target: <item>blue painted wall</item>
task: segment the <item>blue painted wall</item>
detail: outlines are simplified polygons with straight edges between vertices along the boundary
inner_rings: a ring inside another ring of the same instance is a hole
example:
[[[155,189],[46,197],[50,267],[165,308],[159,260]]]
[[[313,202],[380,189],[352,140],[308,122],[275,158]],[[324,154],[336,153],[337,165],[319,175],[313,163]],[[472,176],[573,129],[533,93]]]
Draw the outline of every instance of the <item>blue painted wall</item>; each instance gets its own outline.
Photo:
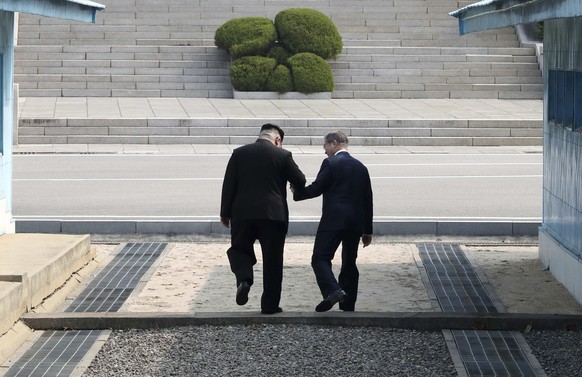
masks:
[[[544,95],[544,174],[543,185],[543,229],[576,258],[582,258],[582,17],[546,21],[544,28],[544,76],[546,77]]]
[[[14,49],[14,12],[0,11],[0,81],[2,86],[0,95],[1,109],[0,129],[1,133],[0,148],[0,201],[3,205],[0,204],[0,234],[10,231],[13,225],[12,220],[12,141],[13,109],[13,63],[14,57],[13,53]]]

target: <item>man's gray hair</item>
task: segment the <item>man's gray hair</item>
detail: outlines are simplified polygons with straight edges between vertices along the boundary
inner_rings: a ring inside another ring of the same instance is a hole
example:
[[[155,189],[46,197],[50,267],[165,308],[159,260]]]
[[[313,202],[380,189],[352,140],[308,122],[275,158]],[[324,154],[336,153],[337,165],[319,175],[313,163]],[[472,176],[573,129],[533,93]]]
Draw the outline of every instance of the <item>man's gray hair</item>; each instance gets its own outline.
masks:
[[[338,130],[333,132],[328,133],[325,137],[325,142],[328,143],[332,143],[330,142],[335,141],[339,144],[343,144],[347,145],[348,143],[348,139],[347,135],[343,132]]]

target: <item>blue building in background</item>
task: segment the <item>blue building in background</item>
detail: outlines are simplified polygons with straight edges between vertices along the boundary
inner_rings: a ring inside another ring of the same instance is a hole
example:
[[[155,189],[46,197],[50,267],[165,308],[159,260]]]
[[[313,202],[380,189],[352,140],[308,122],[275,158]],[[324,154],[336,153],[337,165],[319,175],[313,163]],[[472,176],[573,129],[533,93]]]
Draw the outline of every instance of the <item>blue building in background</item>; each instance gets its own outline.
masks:
[[[451,15],[459,19],[460,34],[514,25],[544,21],[544,59],[543,67],[544,89],[543,204],[542,225],[539,232],[539,256],[559,281],[566,286],[578,302],[582,303],[582,0],[484,0],[452,12]]]
[[[12,218],[12,161],[13,125],[14,116],[13,111],[15,99],[13,95],[14,40],[15,18],[15,13],[30,13],[47,17],[69,19],[84,22],[95,22],[96,12],[105,8],[103,5],[86,0],[0,0],[0,84],[1,88],[0,95],[0,223],[0,235],[14,232],[14,222]]]

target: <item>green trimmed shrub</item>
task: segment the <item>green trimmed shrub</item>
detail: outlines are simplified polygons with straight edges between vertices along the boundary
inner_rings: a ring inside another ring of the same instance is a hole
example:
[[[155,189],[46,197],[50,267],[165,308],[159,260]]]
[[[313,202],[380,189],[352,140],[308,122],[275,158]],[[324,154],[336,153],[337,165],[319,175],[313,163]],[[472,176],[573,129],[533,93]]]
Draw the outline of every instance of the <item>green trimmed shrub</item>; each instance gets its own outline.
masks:
[[[326,92],[333,92],[334,84],[332,71],[325,59],[334,58],[341,52],[343,45],[341,37],[331,19],[319,11],[305,8],[292,8],[277,13],[274,22],[265,17],[249,17],[233,19],[222,24],[215,32],[215,45],[228,51],[232,60],[229,72],[233,89],[240,91],[274,91],[283,93],[295,90],[303,93]]]
[[[301,8],[291,8],[282,11],[277,14],[275,18],[275,25],[278,35],[279,41],[285,48],[293,53],[310,52],[319,56],[325,59],[334,58],[342,51],[343,45],[341,36],[331,19],[322,13],[313,9]]]
[[[302,93],[327,92],[332,92],[334,88],[333,74],[329,65],[324,59],[319,56],[312,53],[298,53],[288,59],[290,66],[295,90]]]
[[[280,45],[276,45],[268,51],[267,56],[276,59],[278,63],[284,65],[288,66],[288,61],[287,63],[288,58],[292,56],[293,54]]]
[[[293,79],[290,71],[288,67],[284,65],[280,64],[276,68],[271,75],[267,81],[266,88],[265,86],[266,91],[272,91],[280,93],[284,93],[288,92],[293,91]]]
[[[243,56],[264,55],[277,40],[277,33],[272,20],[262,17],[247,17],[229,20],[216,29],[214,40],[216,46],[223,49],[227,50],[233,59],[236,59]]]
[[[229,70],[232,85],[235,90],[242,91],[262,91],[266,86],[267,82],[278,64],[275,59],[262,56],[245,56],[233,61]]]

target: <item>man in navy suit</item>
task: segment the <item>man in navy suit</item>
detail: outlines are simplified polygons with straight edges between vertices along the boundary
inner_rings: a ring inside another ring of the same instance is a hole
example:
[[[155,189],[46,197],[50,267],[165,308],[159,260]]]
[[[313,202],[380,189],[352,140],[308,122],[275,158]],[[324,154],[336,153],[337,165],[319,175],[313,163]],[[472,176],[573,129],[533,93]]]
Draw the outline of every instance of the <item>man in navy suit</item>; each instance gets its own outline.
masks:
[[[233,151],[226,169],[222,190],[220,220],[223,225],[231,228],[231,246],[227,252],[232,272],[235,274],[237,287],[236,301],[239,306],[248,303],[248,294],[253,283],[253,267],[257,262],[253,247],[256,240],[260,242],[263,260],[263,294],[261,298],[261,314],[276,314],[283,310],[279,307],[283,273],[283,257],[284,245],[288,227],[289,214],[286,196],[287,181],[295,187],[304,188],[306,181],[305,177],[294,161],[291,152],[281,148],[285,132],[276,125],[268,123],[262,126],[259,137],[255,142],[238,148]]]
[[[372,242],[373,220],[373,201],[370,177],[366,167],[347,152],[348,138],[341,130],[325,135],[323,147],[328,158],[323,161],[315,181],[305,188],[293,187],[294,200],[298,201],[316,197],[323,194],[323,203],[322,214],[316,235],[311,263],[319,287],[324,300],[314,308],[319,312],[329,311],[338,301],[341,310],[354,311],[357,297],[359,274],[356,264],[359,242],[361,238],[364,248]],[[338,281],[333,274],[331,262],[340,243],[342,244],[342,263]]]

